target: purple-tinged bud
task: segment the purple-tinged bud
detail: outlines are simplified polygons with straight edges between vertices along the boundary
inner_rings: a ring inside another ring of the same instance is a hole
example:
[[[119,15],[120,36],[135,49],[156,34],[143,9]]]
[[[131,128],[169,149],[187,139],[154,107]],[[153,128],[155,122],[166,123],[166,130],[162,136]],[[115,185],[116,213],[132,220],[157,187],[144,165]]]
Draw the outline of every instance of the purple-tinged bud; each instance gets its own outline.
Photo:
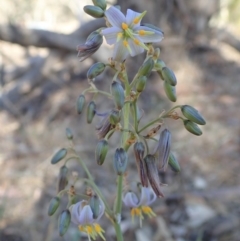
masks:
[[[68,139],[68,140],[72,140],[73,138],[73,134],[70,128],[66,128],[66,135]]]
[[[69,210],[65,210],[60,214],[58,222],[58,227],[59,235],[62,236],[66,233],[69,227],[71,220],[71,215]]]
[[[191,133],[198,136],[202,135],[202,131],[201,130],[198,126],[198,125],[193,122],[189,120],[184,120],[183,122],[186,129]]]
[[[171,133],[168,129],[164,129],[160,134],[160,136],[158,144],[158,149],[157,147],[158,153],[158,163],[159,161],[158,167],[159,169],[164,168],[164,170],[165,170],[169,157],[171,145]]]
[[[59,175],[58,188],[58,192],[59,192],[64,189],[65,189],[66,185],[67,187],[68,181],[68,169],[65,165],[61,167],[60,170]]]
[[[137,92],[141,93],[145,88],[147,80],[147,77],[145,76],[140,76],[137,81],[136,84],[136,88]]]
[[[153,155],[148,155],[144,158],[145,164],[146,162],[147,173],[148,179],[153,190],[158,197],[164,197],[164,196],[161,190],[161,184],[159,179],[158,170],[156,165],[155,158]]]
[[[103,10],[105,10],[107,6],[106,1],[104,0],[92,0],[92,1],[94,5],[99,7]]]
[[[181,169],[179,164],[177,160],[173,154],[171,152],[169,156],[168,164],[174,172],[180,172]]]
[[[57,152],[52,158],[51,160],[51,164],[55,164],[62,160],[67,154],[67,149],[63,148],[58,151]]]
[[[88,124],[92,123],[92,121],[95,115],[96,111],[96,105],[94,101],[91,101],[88,106],[87,109],[87,122]]]
[[[83,7],[84,11],[84,12],[91,16],[95,18],[102,18],[104,16],[104,12],[102,8],[101,8],[97,6],[87,5]]]
[[[103,63],[99,62],[94,64],[90,67],[90,68],[87,73],[87,78],[91,80],[93,79],[99,75],[104,71],[106,65]]]
[[[103,36],[97,31],[93,31],[88,37],[85,43],[86,44],[82,44],[78,45],[77,49],[78,53],[78,57],[80,58],[80,62],[84,61],[85,59],[89,57],[99,49],[103,42]]]
[[[48,210],[48,215],[51,216],[56,212],[60,204],[60,199],[59,197],[55,197],[51,199]]]
[[[113,126],[110,122],[108,114],[103,120],[102,120],[100,125],[96,127],[98,138],[99,139],[103,139],[113,127]]]
[[[113,81],[111,88],[112,95],[114,99],[116,107],[119,110],[121,110],[124,104],[125,98],[124,90],[122,86],[119,82],[115,81]]]
[[[176,102],[177,98],[176,93],[176,88],[168,83],[167,81],[164,81],[164,89],[167,96],[169,100],[173,101],[171,102]]]
[[[139,69],[137,75],[140,76],[147,76],[147,78],[150,74],[154,66],[154,62],[152,58],[151,57],[147,59],[142,65]]]
[[[184,116],[191,121],[196,123],[200,125],[205,125],[206,123],[206,122],[199,112],[194,108],[191,106],[187,105],[183,105],[181,108],[181,110]]]
[[[102,165],[104,163],[108,150],[108,142],[104,139],[99,141],[96,147],[95,154],[95,158],[98,165]]]
[[[93,218],[96,219],[97,219],[100,213],[100,205],[101,203],[98,197],[98,196],[95,195],[90,198],[90,202],[89,204],[93,214]]]
[[[161,71],[162,75],[164,80],[170,84],[171,86],[175,86],[177,84],[177,80],[175,75],[173,71],[169,68],[167,67],[163,67]]]
[[[112,110],[109,116],[109,122],[113,125],[115,125],[119,123],[121,118],[120,113],[120,111],[116,110]]]
[[[117,175],[123,175],[125,172],[127,167],[128,161],[128,156],[126,152],[123,148],[117,148],[113,160],[113,165],[115,172],[116,170]]]
[[[146,165],[143,159],[145,150],[145,147],[143,143],[141,142],[136,142],[134,145],[134,153],[137,167],[139,176],[140,178],[141,183],[143,187],[148,187],[148,181],[147,174]]]

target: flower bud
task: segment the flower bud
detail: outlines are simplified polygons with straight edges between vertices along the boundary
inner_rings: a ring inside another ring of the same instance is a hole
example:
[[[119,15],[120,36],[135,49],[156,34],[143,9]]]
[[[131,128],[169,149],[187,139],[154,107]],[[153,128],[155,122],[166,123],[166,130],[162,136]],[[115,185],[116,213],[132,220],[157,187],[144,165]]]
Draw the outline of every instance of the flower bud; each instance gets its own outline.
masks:
[[[155,60],[157,60],[160,54],[160,48],[156,48],[154,51],[153,58]]]
[[[126,151],[122,148],[118,148],[115,153],[113,161],[113,165],[114,169],[117,173],[118,175],[122,175],[126,170],[128,162],[128,157]]]
[[[87,109],[87,122],[88,124],[92,123],[92,121],[95,115],[96,105],[94,101],[91,101],[88,106]]]
[[[65,234],[69,227],[71,220],[71,215],[69,210],[64,210],[59,217],[58,223],[58,227],[59,235],[62,236]]]
[[[155,158],[153,155],[147,155],[144,159],[144,160],[146,164],[147,173],[148,179],[153,190],[158,197],[164,197],[164,196],[161,190],[161,184],[159,179],[158,170],[156,165]]]
[[[98,197],[98,196],[95,195],[90,198],[90,202],[89,204],[93,214],[93,218],[96,219],[97,219],[98,215],[99,217],[100,209],[100,201]]]
[[[166,82],[172,86],[175,86],[177,84],[177,80],[175,75],[173,71],[169,68],[167,67],[163,67],[161,71],[163,78]]]
[[[55,164],[62,160],[67,154],[67,150],[64,148],[61,149],[53,156],[51,160],[51,164]]]
[[[201,130],[198,126],[198,125],[193,122],[189,120],[184,120],[183,123],[184,121],[184,125],[187,130],[191,133],[198,136],[202,135],[202,131]]]
[[[141,142],[136,142],[134,145],[134,153],[137,166],[138,172],[142,186],[144,187],[148,187],[148,180],[147,176],[146,165],[144,161],[143,160],[145,148],[144,144]]]
[[[107,154],[108,150],[108,142],[104,139],[99,141],[96,147],[95,154],[95,158],[98,165],[102,165],[103,164]]]
[[[181,108],[181,110],[184,116],[191,121],[196,123],[200,125],[205,125],[206,123],[206,121],[204,119],[196,109],[191,106],[187,105],[183,105]]]
[[[109,122],[113,125],[115,125],[119,123],[120,121],[121,115],[120,117],[120,112],[117,110],[112,110],[109,116]]]
[[[100,62],[93,64],[90,68],[87,73],[87,78],[92,80],[93,79],[99,75],[103,72],[105,68],[105,64]]]
[[[58,197],[54,197],[50,202],[48,210],[48,215],[51,216],[55,213],[58,208],[60,204],[60,198]]]
[[[118,110],[121,110],[124,104],[125,98],[124,90],[122,86],[119,82],[113,81],[112,86],[112,95],[114,99],[115,103],[116,106]]]
[[[164,168],[164,171],[166,166],[166,165],[168,161],[170,152],[171,144],[171,132],[167,129],[165,129],[161,132],[158,144],[158,149],[157,147],[158,153],[158,159],[159,163],[158,167],[159,169]]]
[[[85,96],[81,94],[78,98],[76,107],[78,115],[79,114],[81,114],[83,110],[85,103]]]
[[[58,188],[58,192],[59,192],[64,189],[65,189],[66,185],[67,187],[68,181],[67,177],[68,173],[68,169],[65,165],[61,167],[60,170],[59,175]]]
[[[100,18],[104,16],[104,11],[99,7],[97,6],[87,5],[83,7],[84,11],[84,12],[95,18]]]
[[[86,44],[81,44],[77,46],[78,55],[77,55],[80,59],[79,61],[81,62],[85,60],[85,59],[89,57],[99,49],[103,42],[103,36],[97,31],[93,31],[88,37],[85,43]]]
[[[172,102],[176,102],[177,98],[176,93],[176,89],[175,87],[170,85],[168,82],[164,81],[164,89],[166,94],[170,101],[171,100]]]
[[[147,77],[145,76],[140,76],[137,81],[136,84],[136,88],[137,92],[141,93],[145,88],[147,80]]]
[[[152,58],[148,58],[142,65],[138,71],[138,76],[147,76],[147,78],[150,74],[154,66],[154,62]]]
[[[66,135],[68,139],[68,140],[72,140],[73,138],[73,134],[70,128],[66,128]]]
[[[164,63],[165,62],[160,59],[158,59],[155,64],[154,67],[154,69],[162,71],[162,69],[167,65]]]
[[[180,170],[180,166],[177,160],[173,154],[171,153],[170,153],[168,161],[168,164],[174,172],[180,172],[181,168]]]
[[[99,7],[103,10],[105,10],[107,6],[106,1],[104,0],[92,0],[92,1],[94,5]]]

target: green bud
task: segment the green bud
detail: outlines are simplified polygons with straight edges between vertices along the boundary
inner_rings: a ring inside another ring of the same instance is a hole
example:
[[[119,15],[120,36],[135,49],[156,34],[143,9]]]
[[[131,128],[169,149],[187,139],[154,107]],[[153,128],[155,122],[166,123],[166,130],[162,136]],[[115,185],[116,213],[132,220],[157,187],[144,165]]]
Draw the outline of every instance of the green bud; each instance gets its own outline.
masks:
[[[82,113],[85,103],[85,96],[81,94],[78,98],[76,108],[77,106],[76,110],[77,108],[77,113],[80,114]]]
[[[162,71],[162,69],[167,65],[164,63],[165,62],[160,59],[158,59],[155,64],[154,67],[154,69]]]
[[[67,177],[68,173],[68,169],[65,165],[61,167],[60,170],[59,175],[58,188],[58,192],[59,192],[64,189],[65,189],[66,185],[67,187],[68,181]]]
[[[104,15],[104,11],[102,10],[103,9],[97,6],[87,5],[83,7],[84,11],[84,12],[95,18],[102,18]]]
[[[128,157],[126,151],[122,148],[117,148],[113,160],[113,165],[114,169],[118,175],[123,175],[125,172],[127,167],[128,161]]]
[[[111,91],[112,91],[112,95],[114,99],[116,107],[119,110],[121,110],[124,104],[125,98],[124,90],[122,86],[119,82],[113,81]]]
[[[58,227],[59,235],[62,236],[65,234],[69,227],[71,220],[71,215],[69,210],[64,210],[59,217],[58,223]]]
[[[102,165],[103,164],[107,154],[108,150],[108,142],[104,139],[99,141],[96,147],[95,154],[95,158],[98,165]]]
[[[92,80],[93,79],[99,75],[103,72],[105,68],[105,64],[100,62],[93,64],[90,68],[87,73],[87,78]]]
[[[99,216],[100,210],[100,201],[98,197],[98,196],[95,195],[90,198],[90,202],[89,204],[91,209],[93,213],[93,218],[95,219]]]
[[[176,102],[177,98],[176,93],[176,88],[168,83],[169,82],[164,81],[164,89],[166,94],[170,101],[171,100],[172,102]]]
[[[53,156],[51,160],[51,164],[55,164],[62,160],[67,154],[67,150],[64,148],[61,149]]]
[[[147,76],[147,78],[150,74],[154,66],[154,62],[152,58],[148,58],[142,65],[139,69],[138,72],[138,76]]]
[[[121,118],[120,113],[120,111],[116,110],[112,110],[109,116],[109,122],[113,125],[115,125],[119,123]]]
[[[198,136],[202,135],[202,131],[201,130],[198,126],[198,125],[193,122],[189,120],[184,120],[183,123],[184,121],[184,125],[187,130],[191,133]]]
[[[167,67],[163,67],[162,71],[161,72],[164,80],[170,84],[170,85],[175,86],[177,84],[177,80],[174,73],[171,69]]]
[[[92,0],[92,1],[94,5],[99,7],[103,10],[105,10],[107,6],[106,1],[104,0]]]
[[[145,76],[140,76],[137,81],[136,86],[136,88],[137,92],[141,93],[145,88],[147,80],[147,77]]]
[[[48,215],[51,216],[55,213],[58,208],[60,204],[60,198],[58,197],[54,197],[50,202],[48,210]]]
[[[70,128],[66,128],[66,135],[69,140],[72,140],[73,138],[73,134]]]
[[[180,172],[181,168],[180,170],[180,166],[177,160],[173,154],[171,153],[170,153],[168,161],[168,164],[174,172]]]
[[[200,125],[205,125],[206,123],[206,122],[199,112],[194,108],[191,106],[187,105],[183,105],[182,107],[181,105],[181,110],[183,114],[185,117],[193,122],[194,122]]]
[[[92,121],[95,115],[96,105],[94,101],[91,101],[88,106],[87,109],[87,122],[88,124],[92,123]]]

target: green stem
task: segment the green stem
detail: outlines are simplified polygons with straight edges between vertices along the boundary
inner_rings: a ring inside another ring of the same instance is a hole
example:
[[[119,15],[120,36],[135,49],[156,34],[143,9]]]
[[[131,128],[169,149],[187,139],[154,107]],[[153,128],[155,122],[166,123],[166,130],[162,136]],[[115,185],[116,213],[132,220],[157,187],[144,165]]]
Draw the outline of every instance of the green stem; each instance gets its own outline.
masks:
[[[134,128],[137,134],[138,130],[138,119],[137,112],[137,108],[136,104],[137,100],[136,100],[131,104],[133,104],[134,114],[133,112],[134,124]]]
[[[107,97],[112,99],[112,95],[110,93],[96,89],[88,91],[90,93],[97,93],[107,96]]]
[[[115,210],[114,209],[116,218],[117,217],[120,215],[121,218],[122,206],[122,199],[123,179],[123,175],[119,175],[117,181],[117,196]],[[123,125],[123,129],[129,129],[129,119],[130,107],[130,103],[125,103],[123,110],[123,119],[124,123]],[[118,219],[114,224],[115,232],[116,230],[117,241],[123,241],[123,237],[119,221]],[[124,82],[125,86],[125,96],[129,96],[130,94],[130,90],[131,90],[127,77],[127,75],[123,75],[125,76]],[[126,143],[128,138],[129,133],[127,132],[123,132],[122,135],[122,146],[124,147],[125,151],[128,147]]]
[[[157,122],[162,118],[160,117],[157,118],[150,122],[138,131],[138,133],[140,133],[144,130],[148,128],[150,126]]]

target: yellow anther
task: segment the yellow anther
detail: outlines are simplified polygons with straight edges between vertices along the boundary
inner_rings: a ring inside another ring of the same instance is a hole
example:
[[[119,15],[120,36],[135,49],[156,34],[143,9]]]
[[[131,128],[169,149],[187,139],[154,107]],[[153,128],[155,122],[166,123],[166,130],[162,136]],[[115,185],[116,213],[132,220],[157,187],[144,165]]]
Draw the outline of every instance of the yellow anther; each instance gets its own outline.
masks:
[[[131,215],[132,217],[137,216],[141,216],[141,209],[137,208],[132,208],[131,213]]]
[[[143,35],[141,36],[145,35],[145,31],[143,30],[139,30],[139,35]]]
[[[140,45],[140,41],[138,39],[134,39],[134,43],[137,45]]]
[[[133,21],[134,24],[138,24],[140,20],[139,17],[136,17]]]
[[[126,23],[122,23],[122,28],[123,30],[127,30],[128,29],[128,25]]]

